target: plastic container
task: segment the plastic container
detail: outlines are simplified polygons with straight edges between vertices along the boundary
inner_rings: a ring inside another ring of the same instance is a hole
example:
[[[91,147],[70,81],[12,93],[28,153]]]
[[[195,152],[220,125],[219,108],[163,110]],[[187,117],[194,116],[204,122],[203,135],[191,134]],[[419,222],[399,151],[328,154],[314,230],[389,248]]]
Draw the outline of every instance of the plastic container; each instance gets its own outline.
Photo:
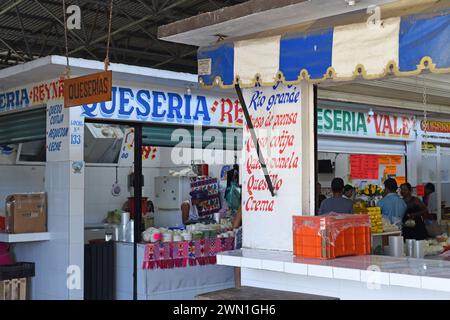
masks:
[[[5,218],[4,216],[0,216],[0,231],[4,231],[6,227],[5,226]]]
[[[0,281],[15,279],[21,278],[25,278],[34,277],[35,275],[35,264],[31,262],[21,262],[13,264],[12,265],[0,266]]]
[[[0,243],[0,266],[13,264],[13,260],[9,250],[9,245],[5,243]]]
[[[337,214],[336,215],[318,216],[314,217],[308,216],[293,216],[293,247],[295,256],[312,258],[333,259],[340,256],[363,255],[370,254],[371,250],[371,224],[370,217],[367,215]]]
[[[128,200],[128,205],[130,213],[130,217],[131,219],[135,219],[135,212],[134,197],[129,197]],[[146,197],[142,197],[141,200],[141,212],[143,216],[146,215],[146,214],[148,210],[148,198]]]

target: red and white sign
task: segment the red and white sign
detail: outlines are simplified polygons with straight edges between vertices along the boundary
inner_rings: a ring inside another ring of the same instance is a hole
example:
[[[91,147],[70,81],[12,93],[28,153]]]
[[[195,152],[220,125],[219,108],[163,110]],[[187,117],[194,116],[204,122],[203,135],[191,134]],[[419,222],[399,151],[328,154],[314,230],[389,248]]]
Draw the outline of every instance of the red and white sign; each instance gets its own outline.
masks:
[[[276,196],[272,197],[267,185],[250,131],[246,125],[244,132],[244,142],[243,195],[242,207],[244,230],[244,246],[254,248],[265,248],[286,250],[292,247],[292,215],[301,214],[302,207],[301,184],[301,138],[301,117],[300,90],[299,86],[286,86],[281,84],[275,87],[254,88],[243,93],[245,98],[262,154],[266,163]],[[269,244],[267,239],[271,239]]]

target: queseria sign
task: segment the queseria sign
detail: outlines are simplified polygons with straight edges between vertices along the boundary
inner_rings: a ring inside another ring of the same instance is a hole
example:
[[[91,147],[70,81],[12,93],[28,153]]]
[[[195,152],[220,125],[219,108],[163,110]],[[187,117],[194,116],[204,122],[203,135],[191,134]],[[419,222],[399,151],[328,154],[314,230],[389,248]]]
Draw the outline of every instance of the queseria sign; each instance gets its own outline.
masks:
[[[415,116],[377,113],[370,115],[368,113],[334,108],[318,108],[317,115],[317,123],[318,133],[323,135],[350,136],[382,139],[405,140],[415,140],[415,131],[414,131],[416,120]]]

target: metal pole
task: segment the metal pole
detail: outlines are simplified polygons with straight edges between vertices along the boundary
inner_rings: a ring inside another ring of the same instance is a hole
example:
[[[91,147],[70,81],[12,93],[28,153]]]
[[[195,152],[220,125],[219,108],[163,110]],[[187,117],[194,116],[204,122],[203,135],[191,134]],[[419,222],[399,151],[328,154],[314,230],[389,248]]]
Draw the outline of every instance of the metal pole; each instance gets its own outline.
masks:
[[[238,83],[235,86],[236,93],[237,91],[238,98],[243,110],[247,125],[251,134],[252,139],[255,146],[260,164],[263,171],[268,188],[273,198],[275,196],[274,189],[263,155],[262,155],[255,131],[243,96],[242,91]]]
[[[133,265],[133,300],[137,300],[137,244],[140,243],[141,230],[142,212],[141,204],[142,194],[142,125],[136,124],[134,127],[134,206],[135,210],[134,215],[134,224]]]
[[[442,200],[442,188],[441,167],[441,146],[437,144],[436,148],[437,162],[436,166],[437,168],[436,174],[437,178],[437,221],[440,225],[441,222],[442,216],[442,204],[441,206]]]
[[[317,131],[318,133],[317,119],[318,97],[318,85],[313,85],[314,105],[313,111],[314,133],[314,182],[315,204],[315,212],[316,214],[319,210],[319,194],[321,194],[317,192],[318,174],[318,138]]]

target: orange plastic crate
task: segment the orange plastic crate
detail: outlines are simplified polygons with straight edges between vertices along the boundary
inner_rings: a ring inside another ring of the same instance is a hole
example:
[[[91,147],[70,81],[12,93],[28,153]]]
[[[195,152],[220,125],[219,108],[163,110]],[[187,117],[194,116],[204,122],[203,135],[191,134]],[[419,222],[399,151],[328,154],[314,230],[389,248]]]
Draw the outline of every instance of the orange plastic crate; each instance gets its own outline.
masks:
[[[341,214],[337,215],[317,216],[314,217],[306,216],[293,216],[293,241],[294,255],[302,257],[332,259],[342,256],[361,255],[371,254],[371,243],[370,228],[371,226],[370,217],[366,215],[360,215]]]

